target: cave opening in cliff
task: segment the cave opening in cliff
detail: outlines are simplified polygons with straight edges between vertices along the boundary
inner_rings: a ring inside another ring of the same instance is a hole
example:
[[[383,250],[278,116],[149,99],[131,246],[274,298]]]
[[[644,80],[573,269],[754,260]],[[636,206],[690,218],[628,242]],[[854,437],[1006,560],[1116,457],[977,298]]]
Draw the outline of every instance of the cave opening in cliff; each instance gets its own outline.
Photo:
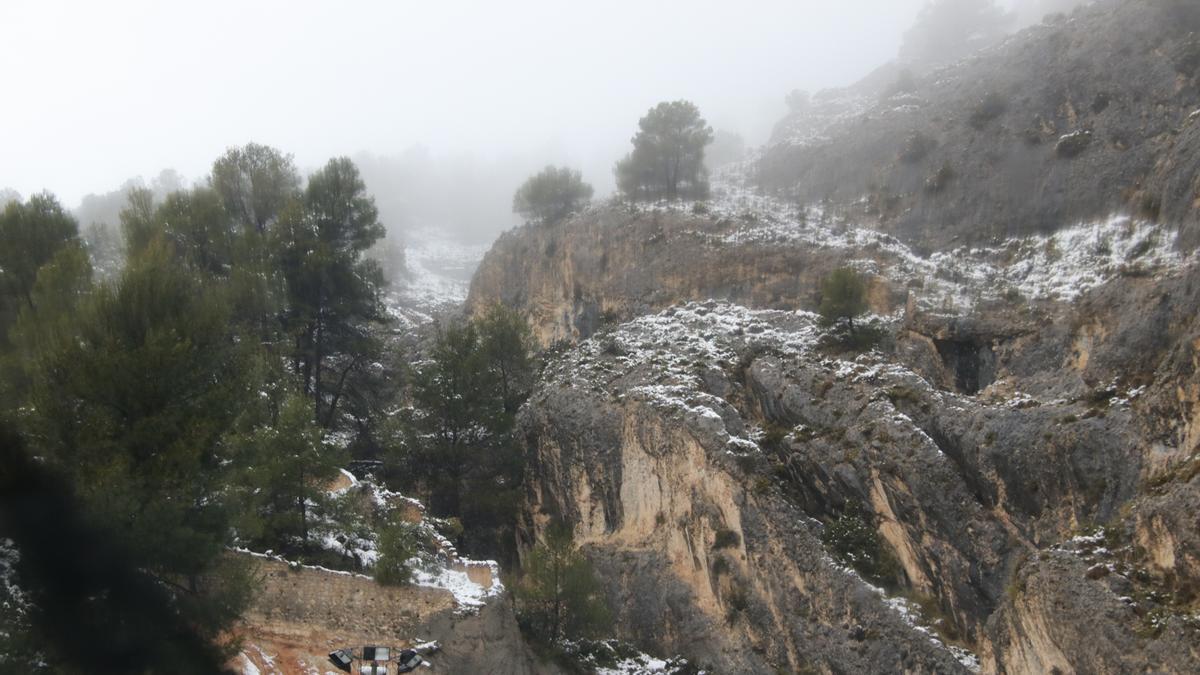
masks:
[[[995,381],[996,358],[990,346],[967,340],[934,340],[938,353],[947,369],[953,373],[956,390],[972,396]]]

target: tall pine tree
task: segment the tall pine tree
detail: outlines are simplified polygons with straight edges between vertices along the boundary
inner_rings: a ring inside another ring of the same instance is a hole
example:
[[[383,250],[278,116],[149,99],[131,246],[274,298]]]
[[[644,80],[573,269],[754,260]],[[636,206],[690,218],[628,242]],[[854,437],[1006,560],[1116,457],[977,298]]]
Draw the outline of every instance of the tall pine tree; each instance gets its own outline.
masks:
[[[201,619],[224,615],[228,598],[211,594],[206,584],[228,538],[228,515],[225,500],[229,459],[221,438],[247,399],[241,351],[229,332],[229,310],[222,294],[205,285],[194,271],[177,263],[161,239],[132,258],[118,281],[102,284],[82,303],[73,321],[42,343],[31,365],[33,383],[27,425],[34,448],[72,481],[91,518],[134,556],[137,566],[178,592],[180,607]]]
[[[327,429],[335,424],[340,404],[355,376],[363,373],[372,362],[380,347],[370,329],[372,323],[385,320],[379,296],[383,281],[379,265],[362,254],[385,234],[373,199],[368,195],[356,166],[347,158],[335,158],[311,176],[302,199],[284,211],[275,229],[273,245],[278,266],[286,283],[287,307],[284,322],[293,347],[290,354],[306,395],[312,399],[314,418]]]

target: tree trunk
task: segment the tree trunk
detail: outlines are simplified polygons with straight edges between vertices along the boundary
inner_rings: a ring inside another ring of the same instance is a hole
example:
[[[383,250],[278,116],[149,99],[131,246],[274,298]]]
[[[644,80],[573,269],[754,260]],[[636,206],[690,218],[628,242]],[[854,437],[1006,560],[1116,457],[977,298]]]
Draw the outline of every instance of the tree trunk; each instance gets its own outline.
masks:
[[[555,553],[551,555],[555,555],[554,562],[554,590],[553,613],[553,620],[551,632],[551,644],[557,643],[560,636],[562,603],[562,593],[560,575],[561,565],[561,561]]]
[[[309,539],[308,534],[309,530],[308,526],[306,501],[304,495],[304,473],[302,468],[299,475],[300,483],[300,490],[297,501],[301,517],[301,549],[307,552]]]
[[[323,338],[323,322],[322,313],[319,309],[318,314],[316,330],[316,335],[314,343],[314,373],[313,377],[314,383],[313,393],[314,397],[314,420],[320,424],[320,410],[323,393],[322,386]]]
[[[348,375],[359,362],[359,358],[355,358],[351,362],[341,373],[337,387],[334,393],[328,410],[326,415],[324,424],[322,426],[327,429],[331,426],[338,405],[343,394],[345,385]]]

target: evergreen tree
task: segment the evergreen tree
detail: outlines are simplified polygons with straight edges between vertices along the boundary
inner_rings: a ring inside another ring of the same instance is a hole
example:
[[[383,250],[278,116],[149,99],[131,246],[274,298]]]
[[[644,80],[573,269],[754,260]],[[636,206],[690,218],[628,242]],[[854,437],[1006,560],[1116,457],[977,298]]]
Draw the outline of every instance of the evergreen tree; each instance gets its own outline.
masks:
[[[139,254],[149,246],[161,232],[155,218],[155,203],[153,191],[143,187],[134,187],[129,190],[126,206],[118,213],[127,256],[131,257]]]
[[[132,260],[118,281],[103,284],[83,302],[70,325],[42,343],[32,363],[32,390],[27,421],[36,451],[71,479],[90,515],[137,559],[137,566],[179,592],[181,606],[205,616],[226,601],[209,602],[204,590],[206,574],[217,564],[227,538],[226,512],[227,458],[221,438],[246,399],[240,354],[228,330],[228,309],[220,295],[203,286],[193,272],[175,263],[164,244],[152,244]]]
[[[39,269],[48,262],[65,246],[79,241],[77,224],[52,195],[44,193],[30,197],[25,203],[10,200],[0,213],[0,345],[6,344],[8,332],[22,308],[35,309],[33,291]]]
[[[522,471],[521,449],[513,434],[515,414],[530,392],[534,374],[532,333],[518,313],[496,304],[471,323],[452,325],[440,332],[426,362],[414,373],[411,391],[413,410],[405,422],[403,451],[400,458],[407,481],[405,488],[422,490],[435,515],[460,517],[467,526],[458,544],[469,553],[507,560],[513,557],[514,526]]]
[[[634,150],[618,163],[615,171],[619,190],[633,200],[678,199],[698,199],[706,197],[708,192],[707,173],[704,163],[705,148],[713,139],[713,130],[701,116],[698,108],[691,102],[681,100],[660,103],[639,120],[639,130],[632,140]]]
[[[476,322],[481,348],[492,379],[496,381],[505,414],[516,415],[517,410],[527,397],[533,384],[534,366],[532,355],[536,347],[536,343],[528,324],[518,312],[497,303],[488,308]]]
[[[370,326],[384,320],[378,293],[384,282],[378,264],[362,255],[385,233],[372,198],[367,195],[356,166],[347,158],[336,158],[311,176],[302,199],[284,211],[275,229],[273,246],[278,267],[286,284],[287,311],[283,320],[294,346],[290,354],[306,395],[312,397],[315,419],[327,428],[334,424],[341,401],[356,374],[363,375],[380,348]]]
[[[471,468],[478,465],[471,455],[482,454],[494,432],[503,425],[503,405],[475,324],[469,323],[462,325],[452,325],[440,332],[426,362],[413,376],[412,396],[416,415],[411,430],[409,465],[415,469],[415,475],[424,477],[429,495],[429,504],[436,514],[444,516],[461,516],[464,479]]]
[[[819,311],[824,321],[830,324],[846,322],[852,333],[854,329],[854,318],[866,312],[867,308],[866,295],[866,283],[862,276],[850,268],[840,268],[833,271],[822,283],[822,294]]]
[[[265,234],[269,226],[281,215],[285,208],[298,194],[301,181],[291,156],[271,147],[255,143],[250,143],[242,147],[231,148],[213,163],[210,182],[222,200],[226,209],[245,230]]]
[[[16,321],[9,333],[11,349],[0,354],[0,410],[14,410],[25,402],[29,394],[31,367],[44,345],[50,344],[61,335],[68,334],[77,309],[91,291],[91,266],[88,254],[79,241],[71,241],[60,248],[53,258],[39,269],[31,294],[32,302],[21,307]]]
[[[590,563],[576,548],[570,528],[560,523],[554,523],[546,530],[545,539],[531,550],[522,569],[522,579],[516,590],[519,615],[526,628],[549,644],[554,644],[564,638],[573,639],[598,636],[611,625],[611,614],[602,596],[602,590]]]
[[[308,551],[315,513],[323,509],[328,496],[326,488],[338,474],[338,468],[347,460],[344,451],[323,442],[323,431],[314,423],[306,399],[278,385],[273,389],[278,395],[261,397],[258,405],[252,407],[239,423],[246,428],[232,439],[230,444],[236,448],[237,463],[242,473],[238,478],[242,496],[240,515],[236,522],[239,538],[260,548],[291,552]]]
[[[374,578],[383,585],[400,585],[409,583],[412,571],[410,561],[418,552],[418,532],[414,525],[398,520],[384,525],[378,535],[378,549],[379,557],[375,565]]]
[[[291,155],[261,144],[250,143],[242,147],[231,148],[213,163],[209,181],[222,203],[234,229],[232,284],[236,317],[251,329],[261,343],[274,343],[280,339],[276,317],[287,303],[278,275],[278,260],[272,260],[270,248],[272,234],[270,230],[289,207],[301,197],[301,179]]]
[[[580,172],[565,167],[559,168],[548,165],[544,170],[528,179],[515,193],[513,201],[513,211],[528,220],[546,224],[552,224],[585,206],[590,200],[593,194],[592,186],[582,181]]]
[[[154,229],[162,232],[173,246],[177,256],[201,272],[214,277],[227,277],[231,274],[236,244],[236,235],[231,218],[226,210],[218,193],[210,188],[201,187],[186,191],[180,191],[169,194],[153,214]]]
[[[954,62],[997,42],[1005,36],[1009,28],[1015,23],[1016,15],[1006,11],[993,0],[929,0],[920,13],[915,24],[905,34],[899,57],[904,61],[925,68]]]
[[[1,583],[0,596],[15,590],[0,614],[0,672],[102,673],[216,673],[231,656],[220,637],[245,605],[252,579],[248,562],[224,556],[194,586],[182,579],[151,574],[140,557],[131,554],[121,533],[125,522],[105,522],[75,496],[71,483],[52,463],[39,458],[9,426],[0,421],[0,567],[15,573],[18,589]]]

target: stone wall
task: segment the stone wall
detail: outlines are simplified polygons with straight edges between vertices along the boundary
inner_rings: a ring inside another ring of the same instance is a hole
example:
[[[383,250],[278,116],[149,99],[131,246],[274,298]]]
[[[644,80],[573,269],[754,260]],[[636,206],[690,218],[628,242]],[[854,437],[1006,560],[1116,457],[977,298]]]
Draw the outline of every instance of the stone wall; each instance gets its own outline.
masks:
[[[368,577],[308,568],[291,568],[286,563],[257,558],[261,580],[260,588],[246,617],[248,623],[283,628],[290,624],[297,633],[303,634],[306,626],[320,626],[322,631],[343,635],[347,638],[396,645],[408,639],[419,626],[438,613],[454,609],[454,599],[450,593],[442,590],[415,586],[388,587],[379,585]]]

